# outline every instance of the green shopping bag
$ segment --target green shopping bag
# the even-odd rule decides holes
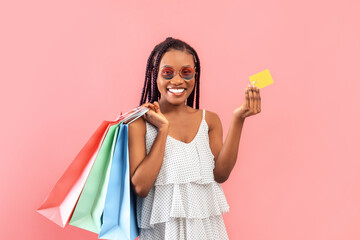
[[[101,226],[101,219],[104,208],[106,193],[110,172],[112,159],[119,130],[119,123],[118,123],[110,127],[102,145],[96,158],[93,166],[87,179],[74,211],[69,224],[92,232],[99,233]]]

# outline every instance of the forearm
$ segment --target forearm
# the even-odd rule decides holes
[[[158,130],[157,136],[154,141],[150,151],[139,165],[133,174],[132,181],[136,189],[137,194],[142,197],[146,197],[148,193],[153,185],[159,173],[163,160],[166,141],[168,134],[168,129],[169,128],[165,127]]]
[[[227,136],[218,156],[215,163],[214,174],[215,180],[221,183],[227,180],[231,172],[235,165],[237,158],[242,129],[244,124],[244,119],[238,119],[233,116],[231,122]]]

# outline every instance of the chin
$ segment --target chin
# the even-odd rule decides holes
[[[164,99],[167,102],[173,105],[181,105],[185,104],[185,103],[187,99],[188,98],[181,98],[177,99],[169,98],[168,97]]]

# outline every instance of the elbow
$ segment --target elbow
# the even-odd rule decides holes
[[[146,198],[149,192],[149,190],[139,184],[134,184],[133,181],[132,182],[133,184],[132,184],[134,192],[136,193],[136,195],[142,198]]]
[[[225,182],[226,180],[227,182],[228,176],[219,176],[215,175],[214,177],[215,181],[221,184]]]
[[[217,179],[216,181],[221,184],[225,182],[225,180],[226,182],[228,178],[219,178],[221,179]]]
[[[149,190],[144,190],[144,188],[141,192],[140,190],[138,196],[142,198],[146,198],[149,192]]]
[[[134,189],[134,190],[137,195],[138,196],[142,198],[146,198],[148,194],[149,191],[148,191],[143,188],[139,186],[135,186]]]
[[[227,171],[225,171],[215,167],[213,170],[214,178],[215,181],[221,184],[222,183],[223,183],[228,180],[229,174],[223,173]]]

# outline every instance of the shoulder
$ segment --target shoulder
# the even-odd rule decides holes
[[[205,119],[208,124],[209,128],[209,131],[215,128],[221,127],[221,122],[220,118],[217,113],[214,112],[209,110],[204,109],[205,111]]]

